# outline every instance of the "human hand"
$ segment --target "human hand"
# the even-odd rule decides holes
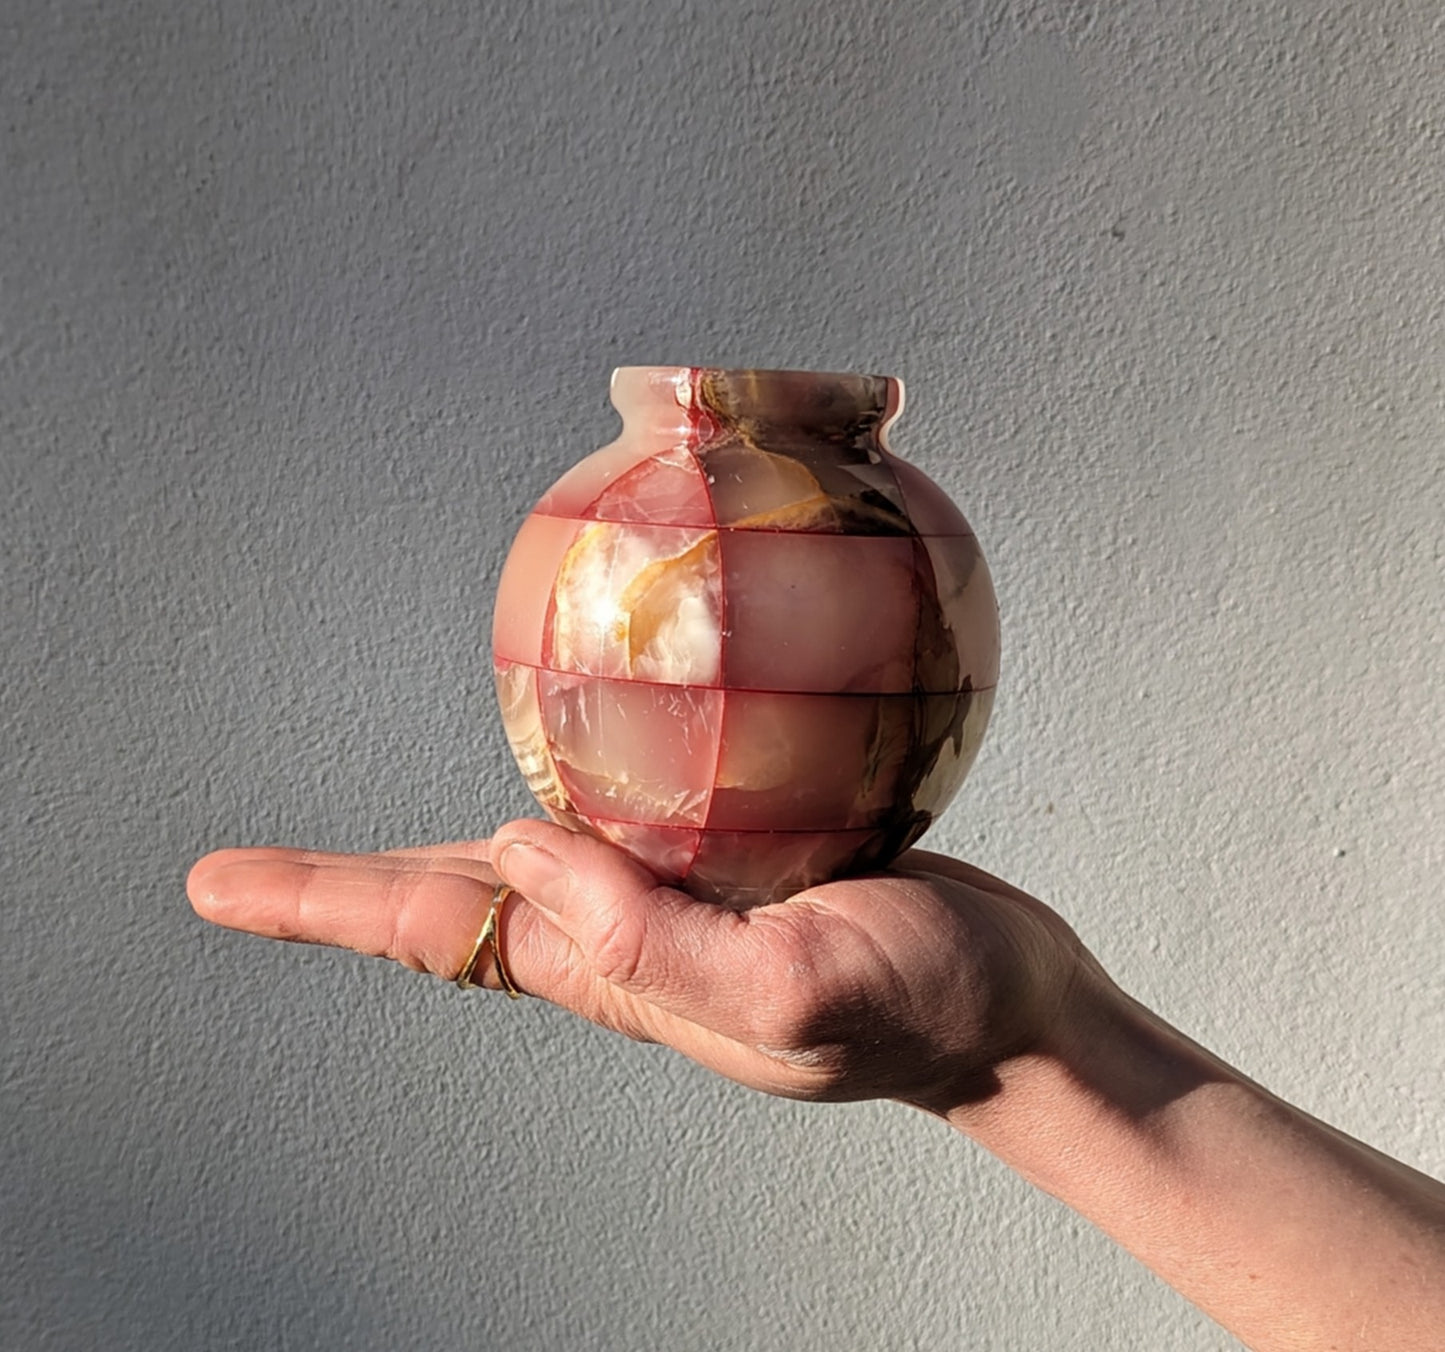
[[[997,1066],[1047,1038],[1092,962],[1067,926],[1043,904],[978,869],[941,855],[912,850],[889,872],[817,886],[778,904],[737,913],[660,886],[646,870],[607,844],[544,822],[520,820],[486,841],[372,855],[339,855],[277,849],[224,850],[203,858],[192,870],[187,886],[196,911],[212,922],[274,938],[332,944],[394,959],[411,968],[454,979],[471,951],[498,878],[518,889],[503,911],[500,941],[508,970],[518,987],[635,1039],[668,1044],[705,1066],[753,1088],[788,1097],[837,1100],[894,1097],[943,1114],[989,1092]]]
[[[491,841],[356,857],[274,849],[220,851],[198,862],[187,884],[198,913],[214,922],[276,938],[338,944],[453,979],[471,955],[500,877],[521,893],[504,907],[500,941],[506,964],[518,986],[634,1038],[665,1043],[738,1082],[778,1095],[837,1100],[890,1096],[935,1112],[1114,1237],[1170,1284],[1259,1352],[1293,1352],[1306,1347],[1435,1349],[1445,1315],[1445,1187],[1279,1101],[1117,990],[1054,912],[996,878],[944,856],[913,850],[885,873],[823,885],[778,904],[738,914],[665,887],[614,847],[545,822],[508,824]]]

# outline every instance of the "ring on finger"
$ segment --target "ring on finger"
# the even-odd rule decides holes
[[[503,957],[500,939],[500,925],[503,907],[515,889],[504,883],[498,882],[493,887],[486,918],[467,959],[454,982],[459,989],[466,990],[477,988],[483,984],[475,979],[477,965],[484,950],[489,950],[496,973],[503,989],[510,999],[520,999],[522,994],[513,981]]]

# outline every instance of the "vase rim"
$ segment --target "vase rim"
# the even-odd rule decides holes
[[[772,410],[814,411],[830,419],[844,416],[872,415],[881,434],[898,416],[904,407],[905,389],[900,377],[865,373],[776,368],[629,365],[614,368],[609,385],[613,404],[626,415],[630,408],[707,408],[715,412],[727,405]]]
[[[723,376],[805,377],[821,380],[869,380],[884,381],[902,387],[904,381],[897,376],[869,371],[850,371],[776,367],[730,367],[701,364],[693,365],[663,364],[626,364],[613,368],[612,379],[631,374],[648,374],[666,378],[678,378],[696,373]]]

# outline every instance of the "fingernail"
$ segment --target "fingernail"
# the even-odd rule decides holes
[[[554,912],[562,910],[573,874],[568,866],[549,852],[534,845],[517,842],[506,845],[494,865],[500,875],[534,904]]]

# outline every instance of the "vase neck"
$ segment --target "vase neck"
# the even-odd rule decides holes
[[[903,385],[898,378],[874,375],[694,367],[620,367],[612,373],[611,400],[628,432],[663,433],[696,447],[724,438],[737,437],[766,450],[772,442],[792,442],[800,437],[865,450],[887,451],[886,433],[903,406]]]

